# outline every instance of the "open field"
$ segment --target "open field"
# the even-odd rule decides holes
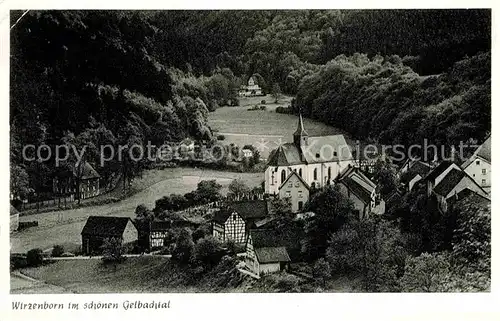
[[[240,106],[236,107],[221,107],[209,115],[209,125],[227,138],[223,141],[229,143],[234,143],[240,146],[247,144],[252,144],[257,147],[263,144],[266,146],[261,150],[261,157],[267,158],[271,150],[277,147],[280,142],[288,142],[292,140],[292,136],[297,127],[298,116],[292,115],[275,113],[276,107],[281,106],[287,107],[291,101],[291,97],[285,97],[281,99],[278,104],[271,103],[275,100],[270,95],[263,97],[240,98]],[[338,134],[343,132],[338,129],[310,119],[304,119],[304,125],[309,135],[313,136]],[[266,100],[266,111],[247,111],[248,108],[260,103],[261,100]]]
[[[45,249],[57,244],[79,245],[81,241],[80,233],[88,216],[94,215],[109,216],[123,216],[134,217],[135,208],[142,203],[151,208],[154,207],[155,201],[163,196],[173,193],[183,194],[196,189],[197,183],[202,180],[216,179],[223,187],[223,193],[227,193],[227,188],[232,179],[241,178],[250,186],[258,186],[263,179],[262,173],[236,173],[211,170],[187,168],[170,168],[162,170],[153,170],[145,172],[143,178],[135,181],[133,188],[142,189],[141,191],[119,202],[96,206],[73,209],[69,210],[43,213],[20,217],[20,221],[38,221],[40,225],[11,235],[11,252],[24,252],[36,247]]]

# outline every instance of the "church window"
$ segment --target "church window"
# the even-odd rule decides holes
[[[313,179],[316,180],[317,180],[317,168],[315,168],[313,172]]]
[[[328,181],[332,180],[331,179],[331,167],[328,167]]]
[[[281,183],[283,183],[285,181],[286,177],[286,172],[287,171],[283,170],[281,172]]]
[[[302,169],[299,169],[299,176],[302,177]]]

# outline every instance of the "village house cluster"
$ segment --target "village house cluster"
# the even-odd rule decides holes
[[[287,269],[294,258],[290,251],[290,245],[298,241],[272,224],[276,213],[273,203],[274,199],[286,200],[291,212],[299,220],[315,214],[306,210],[306,205],[315,190],[334,184],[344,196],[351,200],[358,218],[362,220],[374,215],[383,215],[388,207],[396,205],[403,195],[412,192],[416,187],[425,188],[427,197],[436,197],[439,211],[446,213],[452,204],[467,198],[478,204],[486,206],[490,203],[491,173],[491,139],[489,138],[461,165],[448,161],[426,163],[419,160],[408,160],[399,167],[397,174],[400,185],[384,200],[380,195],[378,186],[368,176],[373,170],[374,161],[364,162],[349,150],[341,148],[346,142],[343,135],[325,136],[309,136],[300,115],[297,128],[293,135],[293,142],[283,144],[271,152],[265,172],[264,194],[252,199],[233,201],[213,205],[209,210],[213,217],[211,221],[211,235],[223,243],[231,241],[244,251],[246,270],[257,276]],[[145,227],[127,217],[90,216],[81,232],[82,242],[82,253],[88,255],[99,253],[105,240],[112,238],[127,246],[139,245],[146,252],[164,247],[168,231],[174,227],[193,227],[192,222],[181,220],[177,222],[153,220]],[[99,195],[99,176],[88,163],[84,163],[79,174],[74,172],[64,181],[54,181],[54,190],[59,193],[75,193],[74,177],[80,177],[80,192],[83,198]],[[312,151],[319,153],[320,144],[328,144],[333,147],[333,158],[326,160],[320,157],[313,157],[303,151],[311,144],[318,144]],[[17,230],[18,212],[11,206],[11,231]]]

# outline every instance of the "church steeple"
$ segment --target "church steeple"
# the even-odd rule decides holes
[[[299,147],[303,145],[307,145],[308,134],[305,130],[304,128],[303,121],[301,113],[299,113],[299,120],[297,128],[293,135],[295,146]]]

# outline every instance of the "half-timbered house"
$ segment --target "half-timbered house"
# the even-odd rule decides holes
[[[267,202],[263,200],[244,200],[246,201],[234,202],[230,204],[216,213],[212,222],[212,231],[214,237],[222,242],[232,240],[237,244],[245,244],[248,236],[248,232],[252,225],[257,221],[266,218],[269,214]]]

